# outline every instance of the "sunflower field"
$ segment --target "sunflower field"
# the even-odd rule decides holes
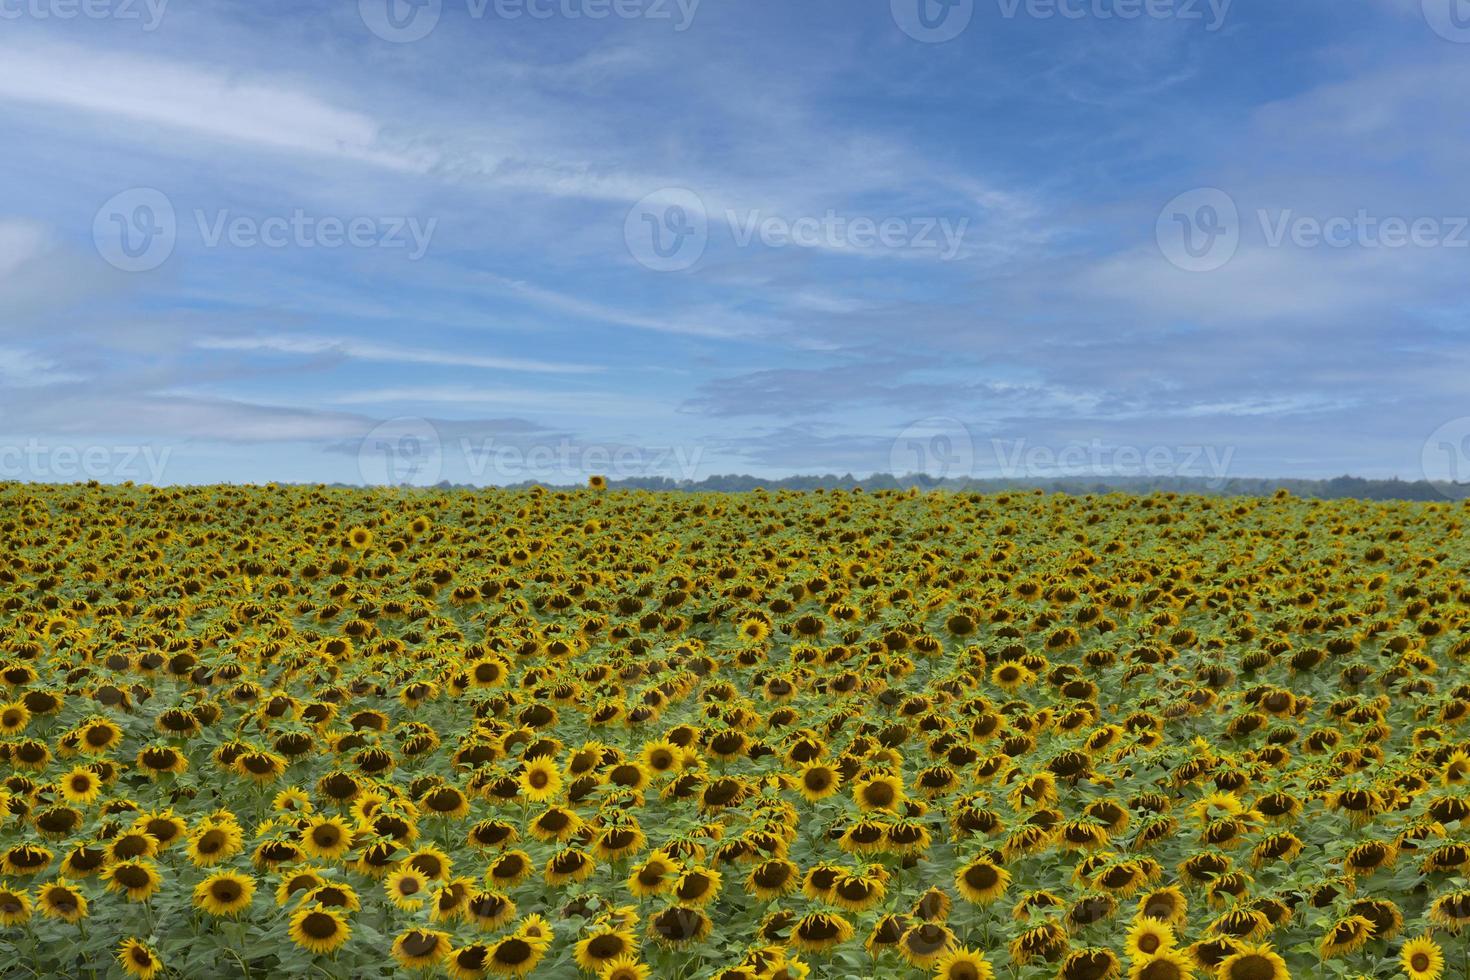
[[[1158,496],[840,492],[665,495],[611,490],[599,480],[579,491],[358,490],[318,487],[0,486],[0,975],[9,978],[501,977],[714,980],[891,978],[1112,980],[1465,979],[1470,961],[1470,553],[1466,505]]]

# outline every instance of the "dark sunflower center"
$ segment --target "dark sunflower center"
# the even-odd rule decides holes
[[[1071,957],[1064,966],[1063,975],[1067,980],[1098,980],[1112,973],[1116,965],[1110,956],[1102,953],[1084,952]]]
[[[863,794],[865,801],[874,806],[887,806],[893,803],[895,795],[891,786],[886,783],[874,783],[864,788]]]
[[[904,940],[906,947],[914,953],[923,956],[930,955],[944,948],[948,943],[950,937],[946,931],[940,927],[932,924],[925,924],[914,929],[907,933]]]
[[[1275,980],[1276,974],[1273,962],[1258,954],[1249,954],[1237,960],[1229,966],[1228,980]]]
[[[623,938],[615,933],[605,933],[592,939],[587,948],[588,954],[595,959],[611,959],[620,956],[627,948]]]
[[[964,875],[966,883],[974,889],[983,891],[992,887],[998,882],[998,875],[995,869],[988,865],[977,865],[966,870]]]
[[[788,869],[782,865],[772,863],[763,865],[757,870],[754,876],[755,883],[763,888],[769,888],[778,887],[786,881],[789,876]]]
[[[302,928],[305,934],[315,940],[325,940],[333,938],[338,934],[340,927],[336,919],[324,913],[314,912],[307,915],[302,923]]]
[[[505,906],[505,902],[500,896],[490,895],[481,895],[472,899],[469,905],[470,910],[473,915],[480,918],[493,918],[499,914]]]
[[[436,951],[438,943],[436,938],[425,933],[416,930],[405,935],[400,946],[401,950],[411,957],[416,958],[426,957]]]
[[[148,884],[150,879],[145,869],[135,866],[125,866],[118,869],[114,876],[125,888],[134,889],[142,887]]]
[[[47,892],[46,899],[48,905],[59,912],[68,913],[74,911],[79,907],[76,897],[68,891],[63,889],[53,889]]]
[[[654,921],[654,927],[658,934],[666,939],[677,941],[691,938],[698,934],[699,921],[695,913],[688,910],[675,908],[660,914]]]
[[[495,948],[493,958],[495,962],[512,966],[516,966],[526,962],[533,954],[533,947],[523,939],[513,937],[501,941]]]
[[[1182,974],[1178,966],[1166,960],[1149,963],[1138,975],[1139,980],[1182,980]]]
[[[455,809],[459,804],[459,797],[457,792],[451,789],[441,789],[431,794],[428,799],[429,808],[439,811],[449,811]]]
[[[553,871],[562,874],[569,874],[580,870],[584,864],[584,859],[581,854],[573,852],[557,855],[553,860]]]

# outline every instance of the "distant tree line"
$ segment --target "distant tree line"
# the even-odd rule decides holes
[[[897,476],[882,473],[861,479],[849,474],[809,475],[770,479],[741,474],[715,475],[698,481],[678,481],[658,476],[609,481],[610,488],[694,492],[739,492],[757,489],[805,491],[823,489],[901,490],[910,489],[989,493],[1032,490],[1078,495],[1120,492],[1134,494],[1165,492],[1219,496],[1268,496],[1283,489],[1298,497],[1324,499],[1438,501],[1470,499],[1470,483],[1364,479],[1347,475],[1325,480],[1277,478],[1235,478],[1220,480],[1203,477],[1076,477],[1032,480],[937,478],[925,475]],[[512,489],[536,485],[556,486],[532,481],[513,485]]]

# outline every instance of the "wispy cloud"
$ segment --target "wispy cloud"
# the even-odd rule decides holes
[[[471,368],[513,372],[567,374],[592,374],[604,369],[598,365],[542,361],[511,357],[498,357],[339,338],[286,335],[207,337],[196,340],[194,346],[204,350],[269,353],[305,356],[330,356],[382,363]]]
[[[410,172],[425,172],[433,164],[433,157],[389,147],[383,144],[381,124],[366,114],[338,107],[310,92],[269,78],[252,79],[248,73],[152,58],[106,52],[60,44],[34,45],[13,42],[0,46],[0,97],[96,115],[111,120],[173,128],[204,138],[278,150],[337,158]]]
[[[187,448],[191,477],[356,479],[353,446],[384,418],[419,417],[446,432],[705,447],[725,470],[870,472],[887,467],[894,436],[927,415],[961,420],[980,438],[1230,444],[1244,472],[1318,473],[1333,468],[1413,476],[1427,433],[1465,412],[1464,251],[1272,248],[1250,231],[1231,262],[1207,274],[1172,267],[1153,238],[1162,205],[1193,186],[1227,189],[1252,227],[1258,208],[1304,215],[1455,216],[1470,152],[1458,99],[1470,77],[1466,51],[1431,31],[1418,0],[1233,6],[1220,32],[1171,22],[989,16],[946,45],[919,45],[896,28],[886,4],[705,4],[687,33],[622,22],[464,21],[460,4],[424,42],[390,46],[366,31],[353,4],[311,7],[264,0],[180,7],[153,33],[21,18],[0,42],[0,307],[0,427],[14,435],[156,438]],[[414,264],[384,250],[205,247],[191,224],[196,209],[262,220],[301,208],[317,217],[398,214],[438,220],[432,247]],[[967,222],[952,261],[906,261],[915,251],[859,248],[842,238],[808,247],[733,240],[729,216],[821,221],[830,213],[849,219]],[[164,267],[136,275],[108,266],[93,236],[98,205],[134,185],[165,189],[178,211],[179,243]],[[675,187],[696,193],[710,223],[708,244],[692,267],[667,274],[639,264],[625,224],[636,201]]]

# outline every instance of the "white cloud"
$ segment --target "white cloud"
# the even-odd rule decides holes
[[[54,359],[29,350],[9,347],[0,347],[0,388],[31,388],[71,382],[80,380],[82,376],[62,370]]]
[[[734,313],[722,308],[707,308],[678,312],[664,316],[652,316],[628,311],[541,287],[522,281],[490,276],[486,280],[504,292],[546,309],[597,322],[658,332],[717,338],[754,334],[769,330],[775,324],[761,318]]]
[[[351,160],[405,172],[426,172],[434,161],[431,155],[385,146],[379,122],[366,114],[335,106],[313,94],[269,78],[253,79],[238,73],[177,62],[115,54],[65,45],[11,44],[0,45],[0,96],[15,101],[71,109],[113,118],[184,130],[196,135],[277,150]]]
[[[272,335],[243,337],[206,337],[195,342],[194,347],[207,350],[273,353],[304,356],[333,355],[364,361],[459,367],[534,373],[582,374],[600,372],[602,366],[506,357],[497,357],[403,346],[342,338]]]
[[[1409,288],[1409,283],[1397,280],[1384,265],[1401,261],[1390,255],[1359,250],[1346,255],[1286,248],[1246,248],[1222,268],[1208,272],[1188,272],[1172,266],[1157,249],[1139,248],[1103,259],[1084,270],[1073,285],[1081,294],[1128,302],[1132,307],[1186,322],[1235,323],[1298,316],[1319,316],[1361,310],[1365,304],[1380,303]]]
[[[42,254],[48,246],[48,235],[44,227],[36,223],[17,219],[2,219],[0,223],[0,279],[4,279],[25,263]]]
[[[646,399],[605,392],[572,392],[550,389],[497,389],[464,385],[425,385],[427,386],[387,388],[347,392],[330,398],[330,404],[345,405],[428,404],[451,405],[496,405],[514,409],[519,413],[532,412],[553,415],[578,415],[596,419],[612,415],[663,414],[668,413],[669,405]]]

